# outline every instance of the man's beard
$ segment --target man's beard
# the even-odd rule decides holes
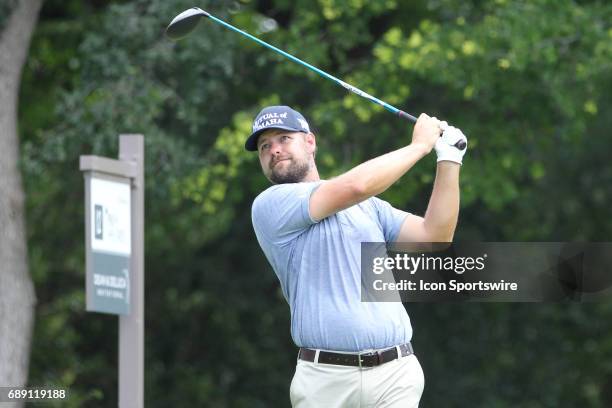
[[[300,162],[296,162],[292,159],[290,159],[286,169],[277,171],[274,169],[278,166],[276,165],[272,168],[269,177],[272,182],[276,184],[297,183],[302,181],[307,175],[310,169],[309,161]]]

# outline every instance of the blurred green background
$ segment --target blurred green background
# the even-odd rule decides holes
[[[42,8],[22,78],[19,111],[22,174],[25,182],[30,270],[38,298],[29,383],[67,387],[72,395],[65,407],[113,407],[117,400],[117,317],[84,312],[83,177],[77,166],[79,154],[117,157],[118,133],[143,133],[146,139],[146,407],[286,407],[297,353],[289,334],[289,311],[276,278],[258,246],[250,222],[250,204],[267,185],[256,156],[242,149],[254,115],[266,104],[287,104],[301,111],[315,128],[319,143],[318,164],[323,177],[336,175],[367,159],[410,143],[411,124],[216,24],[204,22],[193,35],[175,44],[164,37],[164,28],[177,13],[195,5],[414,115],[425,112],[458,126],[469,136],[470,146],[461,172],[462,204],[457,241],[609,241],[612,234],[611,102],[612,88],[612,5],[609,1],[529,0],[240,0],[188,0],[107,1],[47,0]],[[422,407],[612,407],[612,301],[587,304],[406,304],[414,329],[413,343],[427,378]],[[435,169],[434,155],[423,160],[381,197],[398,207],[421,215],[426,209]]]

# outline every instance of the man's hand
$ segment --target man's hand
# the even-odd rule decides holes
[[[422,147],[427,155],[433,148],[440,136],[442,130],[440,126],[441,122],[434,117],[430,117],[423,112],[419,117],[413,129],[412,140],[411,144],[417,146],[422,146]]]
[[[462,159],[467,149],[467,137],[463,134],[461,130],[452,126],[447,126],[446,122],[442,122],[443,135],[436,140],[435,144],[435,148],[437,156],[437,162],[444,161],[451,161],[462,165]],[[465,148],[461,149],[457,148],[457,144],[461,141],[465,142]]]

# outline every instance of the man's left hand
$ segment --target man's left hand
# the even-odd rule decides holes
[[[451,161],[462,165],[462,159],[467,149],[467,138],[460,129],[452,126],[448,126],[446,122],[441,122],[440,126],[443,132],[442,136],[436,141],[435,146],[437,157],[437,162],[444,161]],[[457,146],[461,145],[462,140],[466,147],[460,150]]]

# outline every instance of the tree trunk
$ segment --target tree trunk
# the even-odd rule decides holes
[[[17,112],[19,87],[22,69],[28,52],[31,35],[43,0],[21,0],[14,2],[9,17],[4,17],[0,37],[0,386],[25,386],[27,382],[30,349],[34,317],[35,295],[32,281],[28,271],[26,236],[24,213],[24,195],[19,165],[19,140],[17,134]]]

